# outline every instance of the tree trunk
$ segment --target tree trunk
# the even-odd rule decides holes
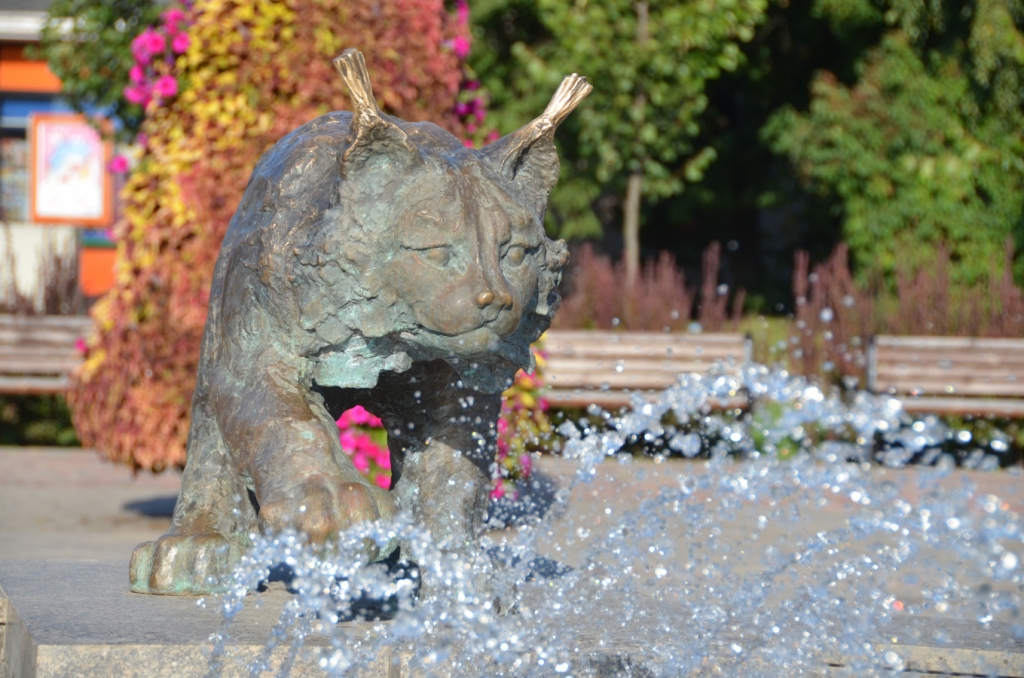
[[[640,245],[639,240],[640,218],[640,206],[643,184],[643,173],[641,169],[629,175],[623,218],[624,254],[626,277],[627,308],[631,313],[634,292],[640,269]],[[648,0],[639,0],[633,5],[637,17],[636,34],[638,44],[643,47],[649,41],[649,11]],[[641,87],[636,94],[635,104],[643,114],[646,103],[645,93]]]
[[[632,294],[636,286],[640,268],[640,244],[639,239],[640,217],[640,206],[642,191],[643,175],[640,171],[629,175],[623,213],[624,259],[625,263],[627,299],[632,300]]]

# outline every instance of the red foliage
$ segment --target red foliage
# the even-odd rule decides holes
[[[872,334],[1024,337],[1024,291],[1013,281],[1012,266],[1014,250],[1012,240],[1006,240],[1004,265],[990,267],[993,272],[987,283],[968,288],[955,288],[950,285],[950,254],[940,246],[935,262],[913,271],[897,269],[895,296],[876,284],[863,288],[855,283],[849,268],[849,253],[846,245],[840,245],[828,260],[818,265],[811,272],[807,252],[796,252],[793,285],[796,308],[796,334],[789,348],[793,367],[802,374],[862,378],[866,364],[866,346]]]
[[[626,291],[624,263],[613,264],[609,258],[595,254],[590,244],[584,244],[572,261],[571,289],[555,317],[553,326],[562,329],[614,329],[661,331],[684,331],[691,325],[697,293],[686,285],[684,273],[678,269],[669,252],[662,252],[659,259],[646,262],[632,296]],[[702,256],[702,282],[696,316],[703,330],[718,331],[737,323],[742,313],[745,291],[740,288],[733,297],[730,319],[728,287],[718,283],[720,264],[720,243],[712,242]]]

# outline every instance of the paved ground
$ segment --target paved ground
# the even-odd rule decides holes
[[[180,486],[180,475],[174,471],[156,476],[149,474],[133,475],[129,469],[102,460],[92,451],[45,448],[22,448],[0,447],[0,559],[127,559],[137,544],[163,534],[170,525],[170,514]]]
[[[144,473],[133,475],[129,469],[106,462],[91,450],[0,447],[0,559],[127,559],[135,545],[163,534],[170,525],[170,515],[180,487],[180,475],[173,471],[156,476]],[[583,523],[598,528],[647,499],[657,496],[661,487],[679,487],[679,473],[701,473],[702,462],[654,464],[647,461],[624,465],[613,461],[602,465],[593,482],[576,488],[570,497],[569,512],[574,519],[553,521],[549,554],[574,565],[587,541],[574,534]],[[969,480],[977,486],[976,496],[993,494],[1010,501],[1010,509],[1024,514],[1024,475],[958,471],[945,481],[951,485]],[[803,516],[808,534],[833,527],[846,519],[848,502],[834,501]],[[537,497],[542,512],[552,493],[575,470],[573,463],[545,457],[537,465],[538,473],[551,481],[548,490]],[[902,487],[904,496],[912,501],[916,488],[913,469],[896,471],[880,469]],[[749,511],[759,512],[754,504]]]
[[[132,547],[166,532],[180,480],[177,473],[133,476],[129,470],[100,460],[92,451],[18,448],[0,448],[0,561],[22,561],[0,563],[0,576],[29,578],[48,568],[70,567],[76,573],[85,566],[71,563],[34,563],[30,560],[93,560],[108,571],[121,597],[127,596],[120,584]],[[719,515],[696,531],[684,518],[669,526],[667,535],[673,546],[666,555],[674,565],[653,584],[655,589],[679,595],[702,568],[712,568],[728,554],[732,572],[728,580],[736,584],[751,573],[757,578],[767,544],[787,552],[819,532],[841,529],[855,509],[843,493],[823,501],[821,493],[811,493],[813,505],[802,504],[798,496],[773,504],[770,497],[762,497]],[[574,567],[594,558],[593,547],[621,521],[622,513],[680,483],[681,476],[689,483],[706,471],[702,462],[620,464],[612,460],[600,466],[592,483],[577,486],[570,495],[567,511],[546,521],[548,527],[538,542],[538,554]],[[992,666],[999,666],[998,676],[1024,676],[1024,641],[1018,640],[1011,620],[997,620],[983,629],[974,621],[946,616],[894,617],[893,645],[900,636],[900,651],[910,667],[946,675],[986,675]],[[873,469],[912,503],[923,493],[941,497],[946,490],[968,481],[976,486],[975,497],[998,496],[1004,510],[1024,512],[1024,477],[1008,473],[956,472],[939,481],[923,484],[920,469],[891,470]],[[922,604],[921,587],[935,584],[931,580],[958,564],[956,554],[922,550],[913,556],[914,580],[884,581],[886,590],[912,607]],[[534,493],[539,512],[552,509],[551,497],[574,471],[572,463],[545,458],[537,464],[538,476],[548,478],[547,489]],[[835,547],[856,555],[880,548],[887,536],[873,533],[866,540],[847,535]],[[773,596],[781,599],[794,596],[793,586],[818,576],[813,563],[790,585],[780,578]],[[27,590],[42,602],[65,604],[68,596],[52,588],[31,585]],[[756,529],[759,518],[777,511],[797,511],[802,515],[796,527],[783,519]],[[685,503],[713,502],[709,492],[696,491]],[[639,571],[651,557],[639,551],[634,559]],[[927,633],[907,630],[911,620],[927,625]],[[941,642],[930,640],[942,624],[949,625]],[[45,626],[55,616],[42,608],[39,617]],[[697,569],[676,567],[689,559]],[[599,546],[597,561],[610,560]],[[171,601],[194,609],[192,601]],[[491,533],[491,537],[509,536],[508,531]],[[982,505],[971,510],[981,515]],[[978,593],[988,595],[992,586]]]

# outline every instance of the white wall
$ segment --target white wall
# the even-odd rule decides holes
[[[55,226],[18,223],[0,224],[0,295],[2,295],[12,277],[19,291],[23,294],[34,298],[37,310],[43,310],[43,291],[41,283],[41,271],[47,252],[55,252],[65,255],[74,253],[77,247],[77,229],[70,226]]]

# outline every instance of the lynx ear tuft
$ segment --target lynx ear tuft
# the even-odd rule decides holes
[[[503,176],[522,186],[522,194],[541,217],[547,204],[547,196],[557,181],[559,170],[559,163],[554,142],[554,131],[593,89],[583,76],[573,74],[564,78],[542,115],[520,129],[505,136],[482,149],[481,153]]]
[[[349,48],[332,61],[348,89],[353,110],[353,115],[349,137],[349,145],[342,157],[343,173],[361,168],[373,160],[385,158],[403,164],[420,160],[419,150],[398,126],[384,118],[376,102],[363,54],[354,48]]]

